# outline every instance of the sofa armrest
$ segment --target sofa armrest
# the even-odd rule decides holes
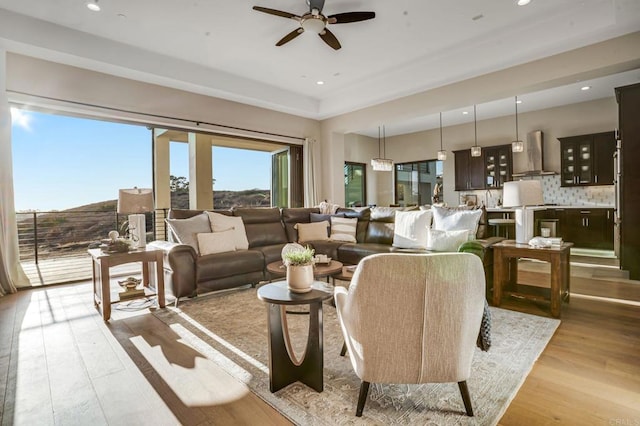
[[[185,297],[193,297],[196,293],[196,265],[197,255],[194,249],[189,245],[163,241],[154,241],[146,245],[150,248],[162,250],[165,273],[165,288],[171,288],[173,294],[176,298]]]

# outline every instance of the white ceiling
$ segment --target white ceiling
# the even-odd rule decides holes
[[[298,25],[295,21],[254,11],[251,6],[257,5],[302,15],[309,8],[303,0],[98,0],[102,12],[90,12],[82,0],[0,0],[0,44],[10,51],[241,102],[316,119],[326,118],[502,69],[640,30],[640,0],[532,0],[528,6],[517,6],[514,0],[368,0],[325,0],[324,15],[354,11],[375,11],[376,18],[369,21],[328,26],[344,47],[335,52],[315,34],[305,33],[280,48],[274,44]],[[612,95],[612,87],[640,81],[640,70],[634,70],[623,74],[590,82],[592,91],[582,92],[571,86],[521,96],[520,112]],[[436,115],[406,122],[387,124],[387,136],[438,127]],[[514,113],[513,99],[478,105],[479,120]],[[443,117],[446,126],[465,120],[460,111],[447,111]],[[362,133],[377,137],[377,129],[362,129]]]

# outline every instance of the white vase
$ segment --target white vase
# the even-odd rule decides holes
[[[311,286],[314,280],[313,269],[313,265],[306,265],[302,266],[287,266],[287,284],[290,291],[297,293],[305,293],[311,291]]]

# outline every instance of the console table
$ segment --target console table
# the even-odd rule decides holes
[[[564,242],[560,247],[538,248],[531,247],[527,244],[519,244],[512,240],[507,240],[492,245],[494,260],[493,303],[496,307],[501,305],[503,293],[531,300],[550,300],[550,310],[553,317],[560,318],[562,300],[569,302],[570,294],[570,249],[573,243]],[[550,271],[550,294],[548,298],[538,292],[532,291],[531,286],[519,285],[517,279],[517,262],[518,258],[529,258],[549,262],[551,266]]]
[[[267,303],[268,315],[269,345],[269,367],[270,391],[275,392],[292,383],[299,381],[319,392],[323,391],[323,361],[322,302],[333,296],[332,288],[322,281],[315,281],[312,285],[312,290],[307,293],[293,293],[288,290],[286,281],[279,281],[263,285],[257,291],[258,298]],[[309,328],[306,348],[301,359],[297,359],[290,341],[285,307],[291,305],[309,305]]]

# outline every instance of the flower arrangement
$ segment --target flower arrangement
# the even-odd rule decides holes
[[[313,265],[314,250],[308,246],[301,250],[288,252],[283,255],[283,262],[285,266],[300,266]]]

